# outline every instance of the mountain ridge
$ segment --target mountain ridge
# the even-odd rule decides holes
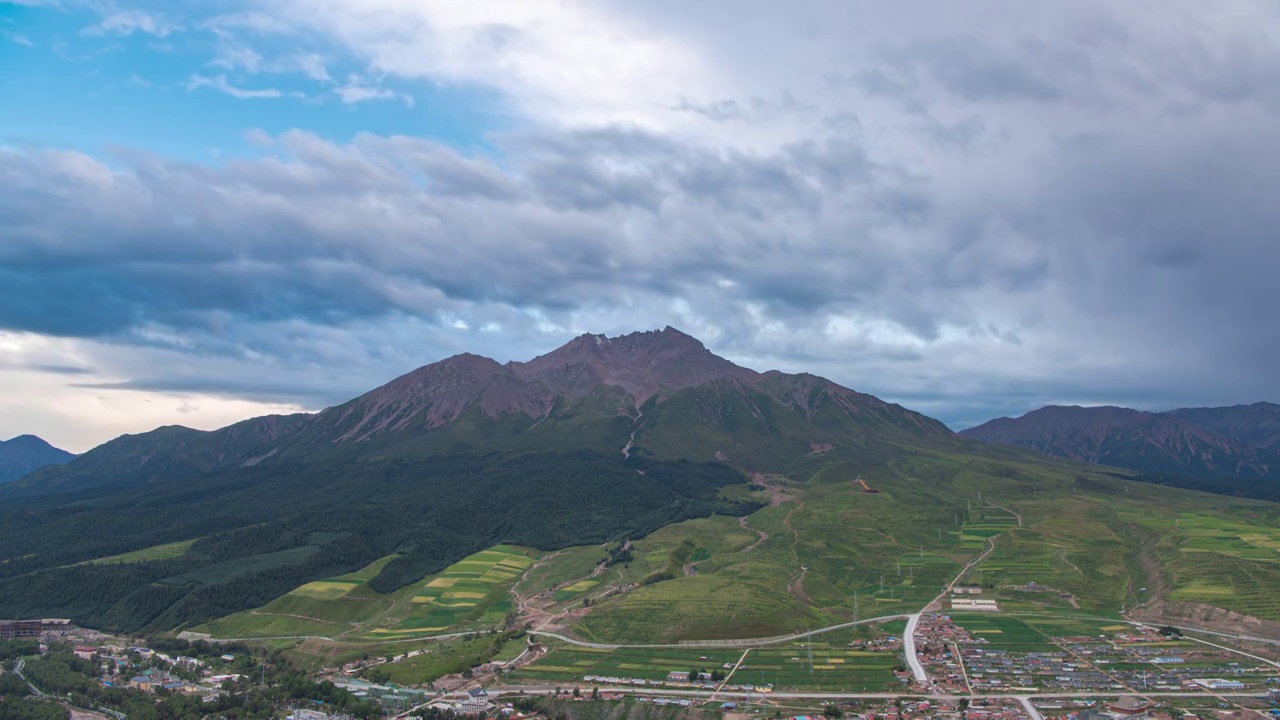
[[[1182,408],[1159,413],[1119,407],[1044,406],[1016,418],[998,418],[958,433],[962,437],[989,443],[1012,445],[1071,459],[1158,474],[1231,478],[1249,480],[1280,480],[1280,406],[1263,402],[1219,408]]]

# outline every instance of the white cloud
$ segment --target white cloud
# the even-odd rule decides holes
[[[8,38],[11,42],[29,47],[34,47],[34,43],[24,35],[4,28],[0,28],[0,37]]]
[[[345,84],[334,89],[334,93],[338,96],[343,104],[358,104],[363,102],[400,99],[409,107],[414,107],[414,100],[410,95],[398,92],[382,87],[367,84],[362,79],[355,75],[350,75]]]
[[[264,99],[279,98],[284,96],[283,92],[275,88],[247,89],[235,87],[228,82],[225,75],[221,74],[212,77],[193,74],[187,80],[185,87],[189,91],[207,87],[226,94],[238,99]]]
[[[88,35],[112,35],[127,36],[139,32],[163,38],[182,29],[179,25],[172,23],[140,10],[115,11],[104,16],[99,22],[83,29],[82,33]]]
[[[44,337],[31,334],[0,332],[0,397],[4,397],[4,413],[0,413],[0,439],[28,433],[37,435],[57,446],[78,454],[121,434],[145,432],[162,425],[178,423],[197,429],[215,429],[251,416],[304,411],[298,405],[237,399],[203,392],[140,392],[125,388],[112,388],[109,384],[127,379],[95,366],[119,355],[121,350],[98,342]],[[163,362],[163,356],[152,354],[151,361]]]
[[[654,103],[671,104],[682,94],[703,97],[711,84],[694,48],[672,36],[661,36],[605,6],[554,0],[509,0],[479,3],[460,0],[426,3],[389,0],[269,0],[260,6],[273,22],[332,39],[378,74],[442,82],[485,85],[499,90],[523,112],[542,120],[571,125],[624,121],[655,128],[672,124],[673,115]]]

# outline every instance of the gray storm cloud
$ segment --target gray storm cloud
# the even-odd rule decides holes
[[[264,141],[260,154],[210,167],[128,152],[112,163],[59,149],[0,149],[0,329],[101,341],[113,349],[98,359],[139,389],[209,392],[318,406],[344,399],[411,367],[466,349],[508,359],[530,358],[579,332],[619,332],[672,324],[704,338],[715,351],[754,366],[813,371],[963,426],[1048,402],[1106,402],[1154,407],[1280,399],[1273,358],[1280,356],[1275,269],[1280,267],[1278,49],[1252,28],[1149,23],[1152,15],[1090,6],[1058,24],[1058,10],[1002,23],[936,19],[911,33],[876,32],[875,22],[904,23],[903,17],[870,17],[844,34],[790,27],[783,38],[746,21],[742,33],[773,37],[783,68],[763,72],[757,95],[730,81],[716,98],[673,93],[659,111],[704,123],[692,131],[610,121],[567,127],[531,122],[526,130],[492,138],[492,152],[467,154],[427,139],[363,135],[340,142],[298,129]],[[744,52],[730,32],[692,14],[681,33],[706,39],[706,53],[728,64]],[[751,141],[722,140],[706,128],[740,126]],[[294,368],[280,384],[263,380],[264,367]],[[674,32],[675,16],[656,12],[647,22]],[[161,352],[188,358],[180,369],[153,360]],[[820,20],[831,6],[805,10]]]

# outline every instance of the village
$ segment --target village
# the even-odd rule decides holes
[[[963,611],[923,613],[913,631],[914,649],[929,682],[921,685],[908,670],[893,672],[898,689],[850,694],[806,692],[769,683],[733,682],[734,664],[716,665],[712,671],[671,669],[660,679],[588,672],[554,686],[531,685],[498,672],[476,674],[470,681],[425,688],[373,682],[359,676],[378,664],[376,659],[347,663],[316,676],[360,700],[373,701],[386,717],[466,717],[519,720],[555,716],[547,708],[577,707],[579,703],[614,704],[629,718],[643,706],[666,717],[722,717],[728,720],[763,718],[890,720],[941,718],[952,720],[1233,720],[1250,717],[1280,717],[1280,671],[1274,663],[1214,643],[1189,640],[1167,630],[1125,624],[1093,625],[1070,619],[1044,620],[1044,627],[1076,632],[1031,636],[1022,617]],[[162,697],[180,693],[210,703],[267,677],[263,659],[201,644],[198,651],[175,652],[130,640],[79,628],[62,619],[0,625],[7,637],[36,640],[42,653],[55,646],[93,664],[103,688],[125,688]],[[344,720],[348,715],[319,701],[293,701],[279,706],[280,716],[295,720]],[[883,632],[848,642],[849,650],[900,657],[906,646],[903,637]],[[546,650],[531,641],[531,657]]]

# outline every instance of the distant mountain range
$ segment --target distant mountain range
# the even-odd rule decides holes
[[[76,457],[73,453],[54,447],[42,439],[33,435],[22,435],[7,441],[0,441],[0,483],[6,483],[22,477],[36,470],[46,466],[62,464]]]
[[[1017,446],[1085,462],[1125,468],[1156,475],[1226,478],[1241,480],[1280,480],[1280,405],[1262,402],[1251,405],[1213,408],[1189,408],[1157,413],[1117,407],[1046,406],[1015,419],[1000,418],[960,432],[961,436],[983,442]]]

